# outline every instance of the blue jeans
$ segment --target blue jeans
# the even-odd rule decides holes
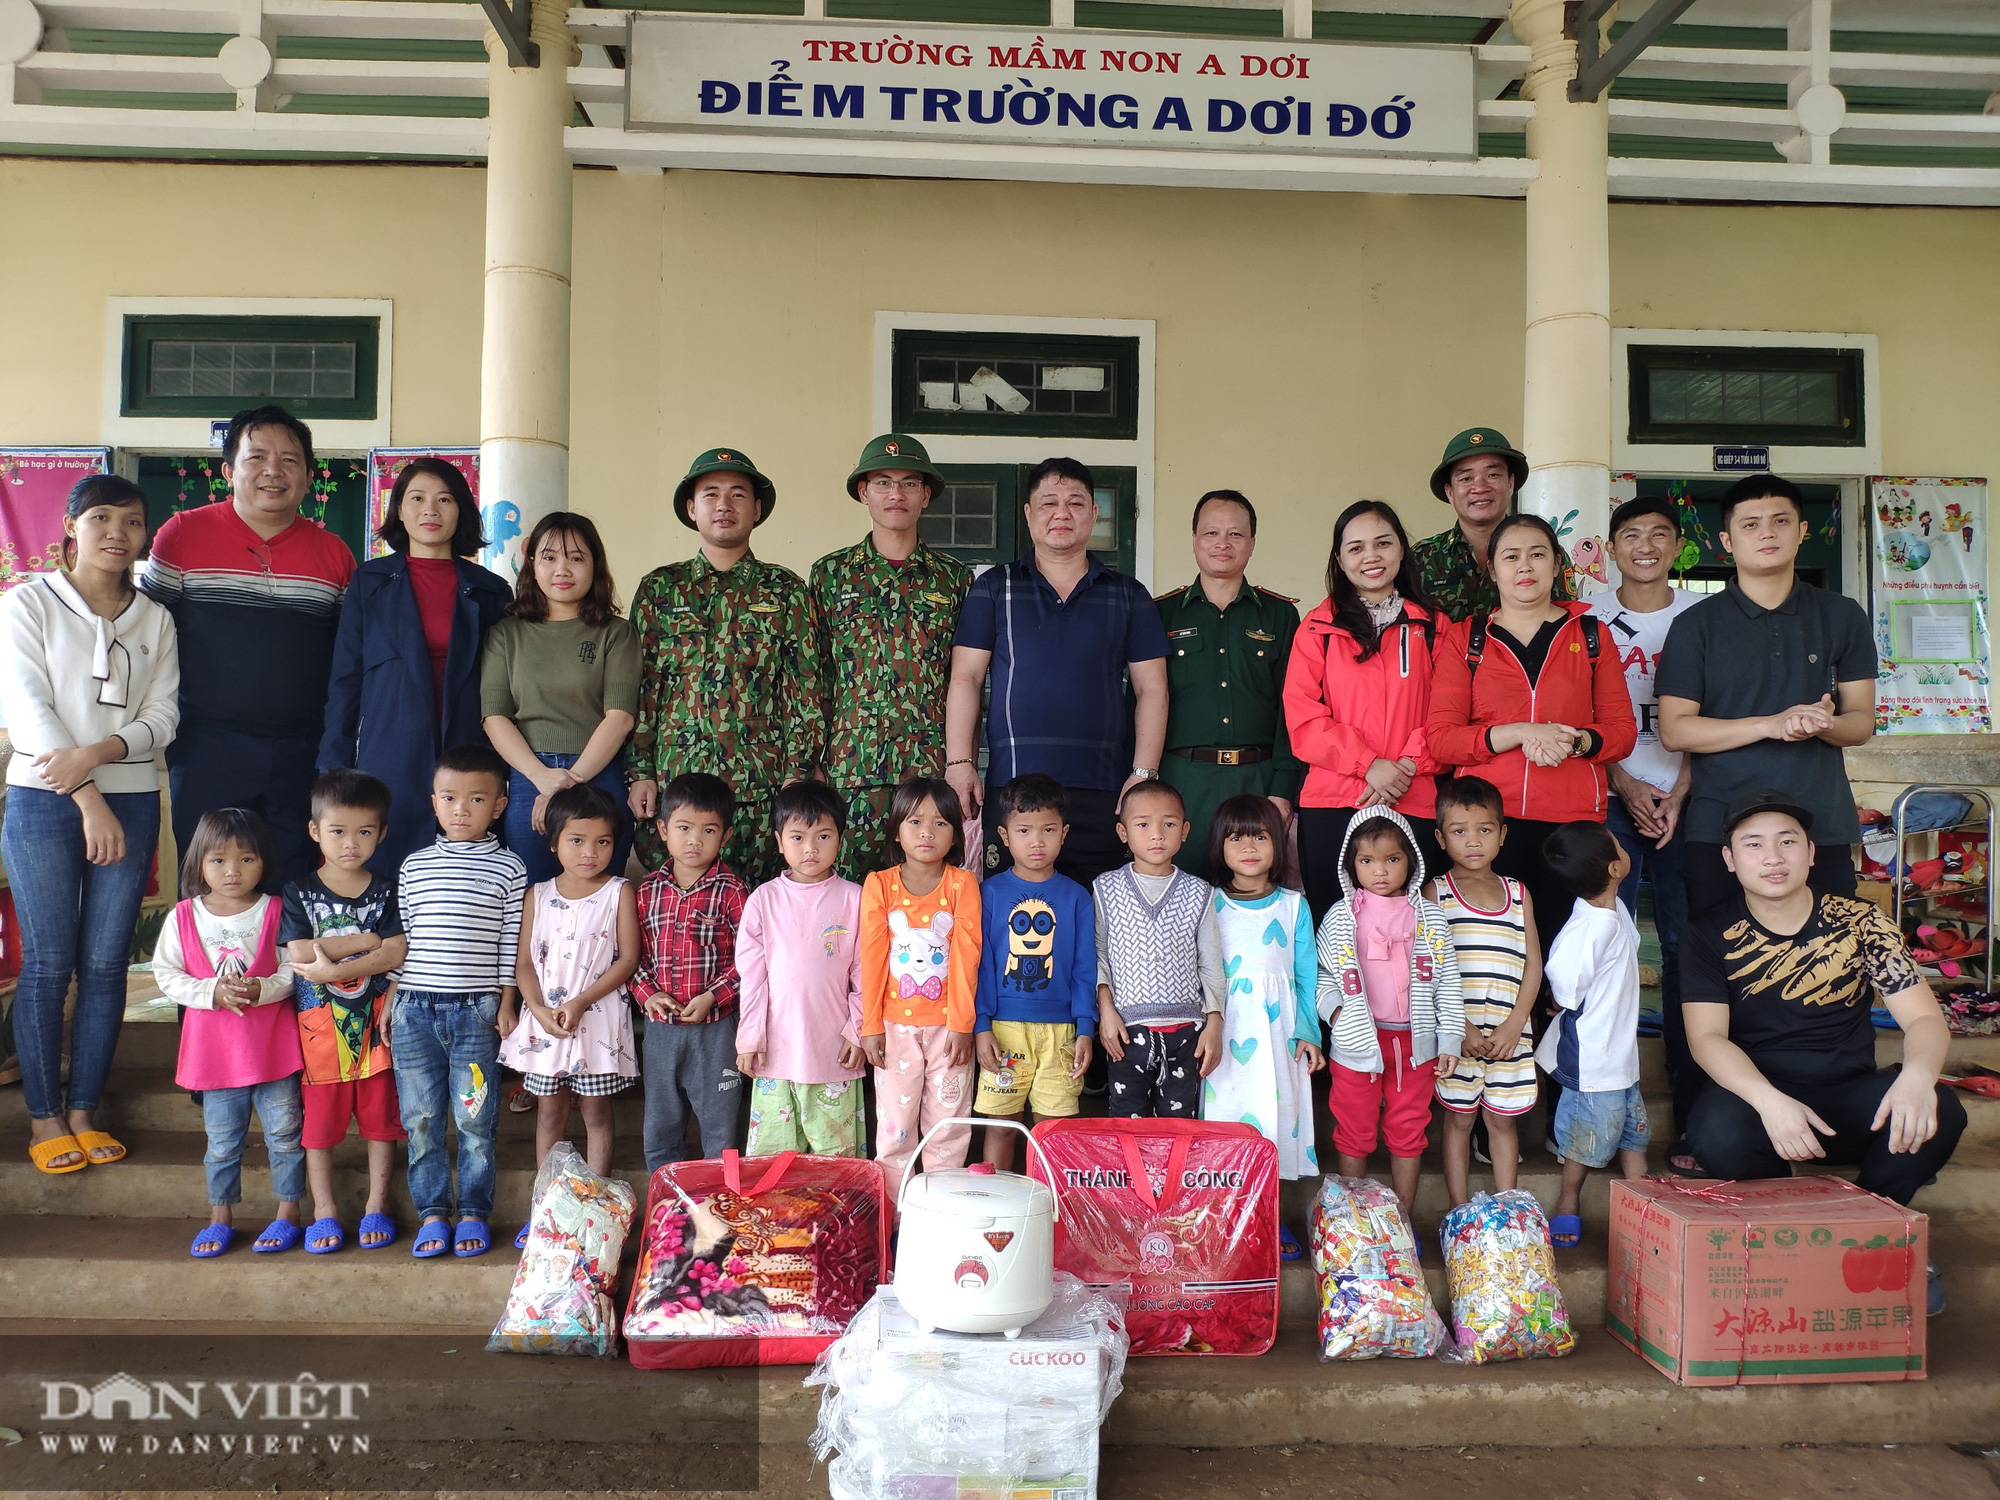
[[[552,879],[560,873],[560,866],[545,836],[532,828],[532,811],[539,792],[518,770],[510,773],[507,807],[503,815],[506,846],[524,861],[529,886]],[[615,758],[591,783],[606,792],[622,811],[626,806],[626,786],[620,758]],[[619,818],[611,873],[623,876],[633,843],[633,827],[629,815]],[[574,765],[579,756],[542,752],[537,756],[545,766],[563,770]]]
[[[1619,1151],[1643,1151],[1649,1143],[1650,1131],[1641,1089],[1636,1083],[1624,1089],[1588,1092],[1562,1088],[1553,1120],[1553,1130],[1563,1158],[1597,1170],[1608,1166]]]
[[[207,1142],[204,1163],[210,1205],[232,1205],[241,1200],[241,1167],[252,1109],[262,1124],[268,1156],[274,1198],[278,1203],[297,1202],[305,1189],[305,1166],[301,1138],[303,1114],[299,1074],[293,1074],[283,1079],[250,1086],[203,1090],[200,1097]]]
[[[1664,849],[1654,847],[1654,841],[1639,834],[1621,800],[1614,796],[1607,800],[1607,825],[1631,862],[1631,869],[1619,889],[1620,900],[1636,913],[1636,900],[1642,870],[1652,886],[1654,919],[1662,956],[1661,977],[1664,1046],[1677,1136],[1684,1138],[1693,1104],[1706,1079],[1693,1060],[1686,1038],[1679,983],[1679,940],[1687,919],[1686,842],[1680,825]]]
[[[446,993],[404,989],[396,995],[390,1027],[390,1045],[403,1127],[408,1135],[409,1187],[422,1219],[451,1218],[451,1174],[444,1135],[448,1119],[457,1136],[458,1217],[490,1219],[495,1191],[494,1140],[498,1109],[499,1066],[498,993]]]
[[[20,927],[23,961],[12,1014],[30,1118],[50,1119],[67,1109],[86,1113],[97,1109],[122,1026],[134,928],[158,839],[161,803],[156,793],[109,793],[105,800],[125,831],[126,855],[116,866],[95,866],[86,859],[81,814],[73,799],[37,788],[10,786],[0,840]],[[65,1001],[73,974],[77,982],[67,1099],[59,1079]]]

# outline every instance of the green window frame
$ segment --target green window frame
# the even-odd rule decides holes
[[[895,430],[922,433],[1134,440],[1138,435],[1139,339],[1018,333],[937,332],[899,329],[893,334],[891,408]],[[981,376],[997,377],[999,384],[979,383],[994,395],[978,394],[981,409],[971,410],[939,405],[940,387],[952,387],[951,401],[961,400],[968,385]],[[1018,399],[1028,403],[1010,411],[997,403]]]
[[[1631,345],[1628,350],[1629,442],[1665,444],[1860,447],[1866,444],[1864,409],[1864,353],[1861,349]]]
[[[1030,549],[1024,510],[1028,478],[1034,464],[944,464],[937,465],[948,481],[946,493],[935,498],[919,524],[921,539],[975,566],[1012,561]],[[1108,567],[1133,576],[1136,554],[1137,469],[1123,466],[1091,466],[1099,505],[1099,522],[1090,551]]]
[[[274,402],[307,420],[374,420],[378,413],[378,374],[381,332],[379,319],[371,317],[127,316],[124,329],[120,414],[134,417],[225,418],[247,407]],[[209,384],[224,383],[229,389],[197,393],[194,367],[187,366],[188,380],[178,381],[180,356],[192,345],[195,359],[204,344],[215,350],[227,346],[272,347],[270,369],[256,363],[239,370],[233,361],[225,368],[218,357],[203,371]],[[341,359],[334,351],[348,349],[352,367],[346,390],[340,392]],[[313,389],[323,374],[337,389],[324,394]],[[333,355],[328,368],[320,369],[321,350]]]

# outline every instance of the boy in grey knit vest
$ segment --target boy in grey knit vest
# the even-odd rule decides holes
[[[1219,1063],[1226,987],[1212,887],[1173,864],[1187,834],[1187,817],[1179,792],[1153,780],[1134,787],[1121,799],[1116,832],[1133,854],[1133,862],[1098,877],[1094,884],[1098,962],[1099,1038],[1106,1053],[1109,1113],[1115,1117],[1199,1118],[1202,1080]]]

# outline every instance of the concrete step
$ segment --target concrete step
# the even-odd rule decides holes
[[[1930,1329],[1927,1378],[1921,1381],[1696,1389],[1679,1388],[1599,1329],[1583,1329],[1570,1357],[1465,1368],[1430,1360],[1320,1363],[1305,1328],[1286,1330],[1271,1353],[1255,1358],[1157,1358],[1133,1360],[1103,1432],[1105,1445],[1238,1449],[1313,1444],[1487,1449],[1498,1437],[1515,1447],[1777,1448],[1781,1444],[1987,1443],[1993,1438],[2000,1341],[1965,1319],[1942,1319]],[[639,1372],[624,1361],[486,1355],[476,1338],[311,1335],[254,1339],[189,1338],[178,1358],[132,1340],[133,1325],[113,1322],[9,1322],[0,1325],[15,1355],[0,1373],[0,1409],[32,1414],[43,1408],[42,1380],[100,1381],[114,1369],[143,1364],[145,1374],[290,1382],[305,1366],[321,1381],[367,1381],[366,1425],[377,1442],[439,1437],[485,1442],[535,1438],[655,1443],[663,1465],[676,1461],[675,1447],[732,1428],[739,1443],[802,1444],[816,1422],[820,1393],[803,1385],[804,1367]]]
[[[0,1156],[0,1214],[199,1219],[207,1217],[203,1135],[195,1131],[133,1132],[120,1137],[130,1154],[119,1163],[58,1176],[41,1173],[22,1154]],[[1967,1105],[1982,1124],[1977,1134],[1967,1134],[1951,1167],[1919,1196],[1917,1206],[1933,1216],[1990,1216],[2000,1228],[2000,1101],[1973,1099]],[[528,1212],[534,1174],[532,1140],[511,1136],[497,1142],[496,1220],[518,1225]],[[358,1216],[366,1195],[365,1147],[352,1136],[333,1152],[336,1204],[349,1221]],[[1561,1169],[1532,1131],[1526,1142],[1519,1183],[1547,1206],[1555,1201]],[[1436,1144],[1427,1155],[1416,1204],[1417,1225],[1429,1233],[1449,1206]],[[271,1202],[268,1165],[261,1143],[252,1142],[242,1161],[243,1212],[247,1220]],[[612,1173],[644,1193],[645,1177],[642,1143],[635,1132],[620,1135],[615,1144]],[[1587,1227],[1600,1232],[1606,1224],[1611,1174],[1597,1171],[1588,1178],[1580,1206]],[[1318,1184],[1313,1179],[1283,1184],[1280,1210],[1287,1223],[1302,1227]],[[391,1192],[391,1209],[407,1222],[414,1213],[403,1152],[397,1150]],[[1656,1142],[1649,1153],[1652,1171],[1665,1172],[1666,1142]],[[1470,1181],[1474,1191],[1491,1190],[1490,1169],[1476,1166]],[[1851,1179],[1854,1168],[1823,1169]],[[1388,1161],[1378,1155],[1373,1166],[1385,1170]]]
[[[378,1251],[362,1251],[353,1244],[332,1255],[308,1257],[302,1249],[279,1255],[252,1254],[248,1242],[265,1222],[262,1214],[238,1216],[239,1241],[219,1263],[197,1261],[187,1251],[195,1226],[180,1219],[21,1219],[0,1248],[0,1304],[19,1314],[36,1309],[150,1327],[200,1308],[213,1325],[246,1331],[339,1323],[366,1307],[382,1327],[472,1334],[489,1332],[504,1305],[517,1265],[510,1227],[488,1255],[465,1260],[447,1256],[419,1264],[408,1254],[412,1237],[407,1222],[397,1243]],[[1945,1269],[1952,1314],[2000,1327],[2000,1257],[1984,1229],[1936,1223],[1931,1255]],[[1559,1283],[1574,1326],[1596,1328],[1604,1322],[1607,1280],[1604,1239],[1593,1234],[1578,1248],[1556,1252]],[[1308,1261],[1280,1266],[1280,1319],[1285,1328],[1312,1328],[1318,1313],[1316,1282]],[[1425,1270],[1433,1301],[1449,1317],[1447,1282],[1433,1235],[1427,1242]],[[621,1308],[638,1253],[629,1243],[618,1300]]]

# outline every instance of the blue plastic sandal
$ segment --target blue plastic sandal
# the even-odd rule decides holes
[[[516,1250],[525,1250],[529,1242],[532,1224],[524,1224],[518,1233],[514,1242]]]
[[[258,1236],[252,1247],[252,1252],[272,1254],[286,1252],[298,1246],[304,1238],[304,1231],[296,1222],[275,1218]]]
[[[1303,1257],[1304,1251],[1290,1227],[1281,1225],[1279,1234],[1280,1244],[1280,1259],[1286,1261],[1296,1261]]]
[[[345,1242],[344,1231],[338,1219],[330,1216],[314,1221],[307,1229],[305,1235],[307,1253],[313,1254],[325,1254],[335,1252],[343,1248]],[[332,1243],[322,1244],[317,1242],[330,1237]]]
[[[214,1258],[224,1253],[231,1245],[236,1233],[230,1224],[209,1223],[193,1239],[189,1253],[196,1258]]]
[[[466,1219],[460,1221],[454,1234],[453,1253],[457,1258],[470,1258],[486,1254],[490,1247],[490,1227],[484,1219]]]
[[[358,1228],[358,1242],[361,1249],[380,1249],[394,1243],[397,1232],[394,1220],[387,1213],[371,1212],[363,1215]],[[371,1234],[380,1234],[386,1237],[371,1244],[367,1237]]]
[[[1583,1231],[1580,1215],[1554,1215],[1549,1220],[1550,1235],[1553,1245],[1560,1248],[1575,1248],[1580,1242]]]
[[[442,1219],[429,1219],[422,1224],[412,1248],[413,1258],[434,1258],[444,1255],[450,1247],[450,1236],[446,1221]]]

